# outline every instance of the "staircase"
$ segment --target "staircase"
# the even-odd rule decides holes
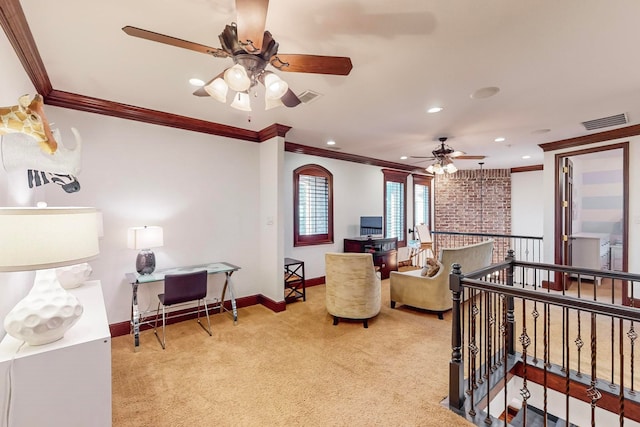
[[[565,421],[551,414],[547,414],[547,423],[544,422],[544,412],[537,408],[531,406],[527,406],[526,415],[526,426],[525,425],[525,410],[510,407],[508,412],[512,412],[514,408],[517,413],[509,422],[510,427],[567,427],[567,425]],[[579,427],[570,422],[569,426],[574,427]]]

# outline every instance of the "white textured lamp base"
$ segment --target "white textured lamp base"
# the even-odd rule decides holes
[[[83,263],[70,266],[56,268],[55,270],[57,278],[61,286],[65,289],[72,289],[78,287],[88,280],[92,272],[92,267],[87,263]]]
[[[83,313],[83,307],[76,297],[72,295],[62,288],[57,278],[55,269],[37,270],[33,287],[27,296],[22,300],[9,312],[4,321],[4,326],[7,333],[17,339],[24,341],[30,345],[41,345],[53,342],[63,337],[66,331],[73,326]]]

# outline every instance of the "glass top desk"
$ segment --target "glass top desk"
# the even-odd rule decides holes
[[[139,346],[140,324],[150,324],[152,320],[142,320],[142,315],[149,313],[140,313],[138,305],[137,293],[139,285],[152,282],[164,281],[165,275],[171,274],[183,274],[201,270],[205,270],[210,274],[225,273],[225,280],[220,300],[215,303],[219,304],[220,312],[229,311],[224,305],[225,297],[227,290],[229,291],[234,325],[237,324],[237,309],[233,285],[230,279],[233,273],[241,268],[226,262],[214,262],[206,264],[170,268],[157,270],[150,274],[145,275],[141,275],[137,273],[126,273],[125,275],[128,281],[132,286],[131,328],[131,331],[134,336],[134,350],[139,351]],[[216,305],[213,309],[217,309]]]

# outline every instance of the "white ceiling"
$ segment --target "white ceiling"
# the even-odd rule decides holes
[[[473,155],[486,155],[484,168],[504,168],[542,164],[543,156],[538,144],[589,134],[580,122],[626,112],[631,125],[640,123],[640,24],[640,0],[555,0],[525,1],[503,0],[328,0],[318,1],[270,0],[266,28],[280,44],[279,52],[342,56],[351,57],[353,69],[348,77],[278,72],[297,95],[308,89],[324,95],[310,104],[264,111],[261,96],[253,101],[253,113],[240,112],[209,97],[195,97],[188,79],[194,76],[206,81],[233,64],[230,58],[223,59],[126,35],[120,28],[128,25],[219,48],[218,34],[235,19],[235,0],[112,0],[108,1],[62,0],[51,1],[23,0],[21,4],[54,89],[258,131],[276,122],[292,127],[285,140],[299,144],[325,148],[327,139],[334,139],[340,151],[410,165],[417,159],[400,160],[400,155],[427,156],[436,146],[438,136],[448,136],[451,147]],[[488,99],[472,99],[469,94],[488,85],[501,88],[498,94]],[[478,168],[477,160],[456,160],[460,169]],[[438,105],[445,109],[440,113],[426,114],[427,108]],[[506,142],[494,142],[495,137],[506,137]]]

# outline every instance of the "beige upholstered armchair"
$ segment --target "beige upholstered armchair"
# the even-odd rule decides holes
[[[456,248],[449,248],[441,249],[438,261],[439,271],[432,277],[421,276],[421,270],[416,270],[401,272],[392,271],[390,275],[390,307],[394,309],[397,303],[436,312],[439,318],[443,319],[443,313],[452,308],[452,298],[449,286],[449,276],[452,264],[457,263],[461,264],[463,274],[471,272],[490,265],[492,260],[493,240]]]
[[[372,255],[368,253],[325,253],[325,260],[326,306],[328,312],[334,317],[333,325],[337,325],[340,318],[362,320],[364,327],[368,328],[368,320],[379,313],[381,306],[381,281],[374,268]]]

